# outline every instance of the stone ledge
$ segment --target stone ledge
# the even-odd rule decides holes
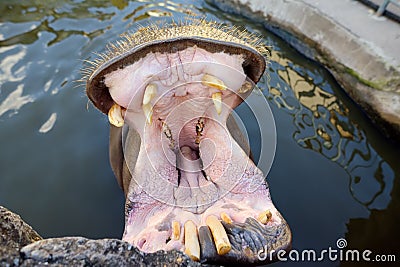
[[[390,138],[400,141],[400,64],[397,59],[385,56],[382,50],[371,43],[361,39],[338,22],[305,1],[283,0],[208,0],[223,11],[239,14],[262,23],[268,29],[287,41],[298,50],[306,56],[324,64],[354,101],[358,103],[383,132]]]
[[[82,237],[66,237],[43,239],[27,224],[23,221],[19,215],[15,214],[4,207],[0,206],[0,266],[144,266],[194,266],[213,266],[211,265],[203,265],[197,262],[192,261],[189,257],[178,251],[158,251],[154,253],[143,253],[130,244],[124,241],[116,239],[105,239],[95,240]]]

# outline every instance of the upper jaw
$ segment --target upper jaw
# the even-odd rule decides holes
[[[208,98],[215,108],[215,113],[220,114],[224,108],[223,100],[228,100],[227,96],[233,92],[243,97],[251,91],[253,83],[247,79],[242,66],[243,60],[240,55],[230,55],[222,53],[216,54],[211,54],[205,50],[194,47],[190,47],[185,50],[170,54],[151,53],[141,60],[131,65],[107,74],[104,81],[115,104],[136,113],[144,114],[144,118],[139,116],[135,117],[135,127],[139,132],[144,128],[146,120],[151,125],[154,111],[158,111],[159,118],[164,119],[169,114],[172,106],[176,106],[188,99],[199,98]],[[241,101],[235,103],[227,103],[229,107],[232,104],[238,105]],[[111,117],[119,115],[115,111]],[[116,120],[110,120],[111,124]],[[157,102],[158,106],[154,107]]]

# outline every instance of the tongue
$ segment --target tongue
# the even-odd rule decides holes
[[[197,156],[197,151],[193,150],[188,146],[183,146],[180,150],[177,155],[177,167],[180,172],[180,180],[178,183],[183,185],[187,183],[190,189],[194,190],[198,189],[201,182],[200,180],[205,178],[202,174],[201,167],[201,159]]]
[[[175,189],[174,195],[178,204],[183,206],[183,209],[197,214],[201,213],[213,204],[213,199],[218,195],[216,186],[211,182],[206,180],[205,173],[202,169],[202,162],[198,155],[198,151],[194,150],[188,146],[183,146],[177,154],[177,168],[179,169],[178,188]]]

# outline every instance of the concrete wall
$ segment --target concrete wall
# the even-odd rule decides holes
[[[357,2],[348,0],[323,1],[299,0],[209,0],[215,5],[225,12],[236,13],[260,22],[268,29],[285,39],[301,52],[325,65],[350,96],[365,110],[368,115],[386,135],[400,142],[400,25],[391,21],[379,22],[379,18],[374,18],[365,6]]]

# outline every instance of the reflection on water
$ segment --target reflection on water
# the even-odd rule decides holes
[[[272,61],[270,73],[271,79],[269,86],[268,96],[273,103],[284,110],[293,117],[293,122],[296,129],[292,136],[301,147],[313,150],[341,166],[349,174],[349,189],[355,200],[370,209],[376,208],[381,209],[385,208],[390,200],[390,193],[393,185],[394,173],[383,159],[368,143],[365,132],[358,126],[356,121],[352,121],[349,117],[349,110],[334,94],[329,83],[321,78],[318,73],[313,72],[291,62],[286,58],[282,57],[276,51],[272,55]]]
[[[11,92],[3,101],[0,106],[0,116],[9,111],[16,111],[22,107],[24,105],[30,102],[32,102],[35,100],[30,96],[22,96],[23,90],[23,86],[19,84],[15,91]]]
[[[72,0],[26,1],[2,0],[0,4],[0,130],[1,148],[0,159],[0,203],[19,213],[44,236],[81,235],[91,237],[120,237],[123,229],[123,195],[116,183],[108,163],[108,123],[105,117],[89,105],[82,86],[75,82],[79,78],[83,60],[93,58],[93,52],[101,52],[109,41],[116,40],[120,34],[137,25],[160,19],[179,21],[186,16],[206,16],[211,19],[242,25],[264,36],[266,41],[274,50],[268,71],[270,78],[260,85],[273,109],[278,130],[277,155],[269,179],[274,200],[292,226],[295,247],[322,249],[332,245],[338,237],[349,237],[357,247],[367,247],[378,240],[373,237],[360,241],[360,229],[373,223],[372,217],[379,212],[384,224],[391,229],[398,199],[392,192],[398,189],[399,169],[396,149],[374,129],[358,109],[343,93],[328,73],[318,65],[305,59],[257,24],[239,17],[222,13],[202,0],[192,1],[188,4],[184,1],[95,1]],[[382,235],[381,240],[396,241],[396,235]],[[313,215],[304,216],[304,210],[313,210]]]
[[[57,113],[52,113],[47,121],[40,127],[39,132],[41,133],[45,133],[51,130],[53,127],[55,123],[57,117]]]

